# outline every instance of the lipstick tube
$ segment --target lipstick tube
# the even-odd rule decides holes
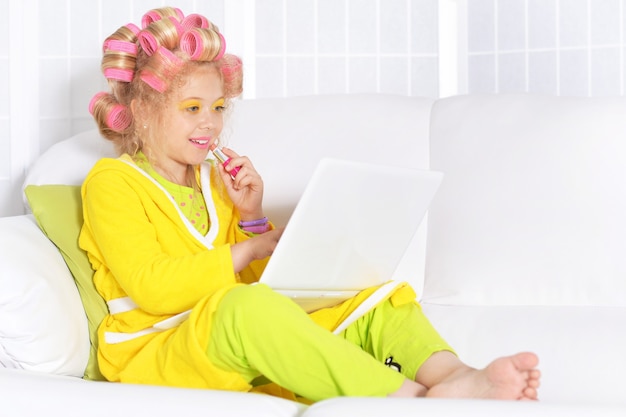
[[[230,162],[231,158],[225,155],[220,148],[216,147],[215,146],[212,150],[213,154],[224,167],[225,169],[229,162]],[[240,169],[240,167],[236,167],[228,171],[232,179],[234,179]]]

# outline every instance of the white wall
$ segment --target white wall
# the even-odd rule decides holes
[[[438,93],[437,32],[437,0],[410,1],[404,0],[321,0],[312,1],[291,0],[266,0],[256,2],[256,93],[257,97],[336,93],[378,92],[436,97]]]
[[[245,68],[245,98],[313,94],[374,92],[433,97],[467,93],[524,91],[565,95],[611,95],[624,93],[624,0],[177,0],[169,2],[158,0],[0,0],[0,216],[22,213],[20,186],[28,165],[52,144],[93,126],[86,104],[94,93],[107,87],[99,69],[101,41],[126,22],[139,23],[142,14],[152,8],[172,4],[187,13],[201,12],[221,28],[228,42],[228,50],[243,57]]]
[[[603,96],[624,94],[625,0],[465,0],[467,4],[468,50],[468,92],[528,92],[572,96]]]

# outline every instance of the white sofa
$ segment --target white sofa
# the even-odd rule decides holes
[[[66,252],[62,255],[38,227],[33,214],[0,218],[0,414],[4,416],[196,415],[245,416],[469,416],[626,416],[626,107],[625,98],[563,98],[523,95],[461,96],[438,100],[382,95],[319,96],[238,101],[228,130],[230,147],[250,157],[266,181],[266,212],[277,224],[285,223],[318,159],[327,156],[443,171],[445,177],[425,220],[394,276],[413,283],[426,313],[467,363],[481,368],[494,357],[528,349],[539,354],[543,376],[539,402],[510,402],[475,400],[337,398],[306,406],[264,395],[125,385],[81,379],[90,360],[89,323],[84,307],[86,289],[74,283],[69,267],[76,267]],[[96,158],[113,154],[111,145],[91,130],[57,144],[40,157],[27,175],[26,185],[79,184]],[[32,207],[35,216],[42,216],[48,207]],[[65,226],[60,219],[50,227]],[[65,196],[55,200],[63,207]]]

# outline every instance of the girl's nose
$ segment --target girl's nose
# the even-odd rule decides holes
[[[203,112],[202,116],[201,123],[200,127],[204,129],[209,129],[215,126],[216,118],[220,116],[211,109],[207,109]]]

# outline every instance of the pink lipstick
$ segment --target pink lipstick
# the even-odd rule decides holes
[[[210,149],[215,157],[216,157],[225,169],[227,166],[231,159],[231,158],[224,154],[220,147],[219,149],[216,144],[211,144]],[[236,167],[228,171],[232,179],[234,179],[241,167]]]

